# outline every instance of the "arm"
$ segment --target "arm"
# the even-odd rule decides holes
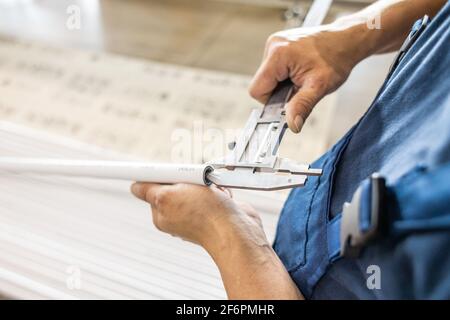
[[[259,216],[251,207],[245,204],[236,204],[235,210],[241,211],[241,217],[229,226],[229,230],[223,231],[219,239],[206,246],[207,250],[214,260],[220,271],[225,288],[230,299],[303,299],[303,297],[295,284],[290,277],[284,266],[266,239]]]
[[[288,273],[266,239],[259,217],[249,205],[235,203],[229,192],[213,187],[205,187],[181,184],[176,185],[134,184],[131,190],[137,197],[150,203],[152,208],[152,215],[155,226],[160,230],[200,245],[211,255],[219,269],[229,298],[234,299],[301,299],[301,295]]]
[[[288,124],[291,130],[296,133],[300,131],[305,121],[316,104],[326,95],[334,91],[344,83],[351,71],[360,61],[373,54],[389,52],[398,49],[402,44],[414,22],[426,14],[433,17],[447,0],[382,0],[357,13],[341,18],[328,25],[312,28],[297,28],[279,32],[272,35],[267,42],[262,64],[255,75],[250,87],[250,95],[264,104],[279,81],[290,78],[299,90],[288,103],[286,115]],[[381,29],[371,27],[374,21],[380,21]]]
[[[361,11],[343,18],[337,20],[335,24],[349,27],[353,26],[361,28],[361,21],[363,24],[364,32],[367,33],[367,41],[371,44],[361,57],[364,58],[373,54],[386,53],[394,51],[399,49],[407,36],[414,22],[426,15],[433,17],[443,6],[447,0],[381,0]],[[381,25],[380,29],[372,28],[374,29],[367,28],[367,21],[375,21],[378,15]]]
[[[398,48],[414,20],[425,14],[433,15],[446,0],[387,0],[380,2],[357,14],[341,19],[330,25],[312,29],[295,29],[275,34],[268,41],[264,61],[254,79],[251,90],[253,96],[263,101],[268,97],[278,82],[290,77],[300,89],[290,102],[287,113],[290,128],[298,132],[304,120],[317,102],[326,94],[333,91],[344,82],[354,65],[369,55]],[[303,299],[302,295],[266,239],[259,217],[250,207],[235,202],[227,191],[212,187],[193,186],[181,184],[176,185],[134,184],[131,190],[135,195],[151,205],[154,225],[160,230],[200,245],[206,249],[218,266],[229,298],[234,299]],[[365,22],[361,22],[361,17],[367,19],[381,12],[382,30],[369,30]],[[300,116],[300,126],[294,125],[295,116]]]

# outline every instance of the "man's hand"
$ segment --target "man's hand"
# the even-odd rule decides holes
[[[246,232],[253,237],[253,241],[259,245],[264,245],[268,243],[264,234],[259,216],[251,207],[243,203],[239,204],[233,200],[230,191],[213,186],[207,187],[186,184],[166,185],[137,183],[132,186],[131,190],[136,197],[151,204],[153,223],[159,230],[200,245],[213,254],[216,250],[220,251],[229,242],[229,238],[237,233],[243,233],[243,226],[247,227]],[[239,236],[247,237],[246,233]]]
[[[350,31],[355,32],[357,37],[361,35],[355,30],[340,31],[332,25],[313,28],[300,28],[287,30],[273,34],[267,41],[262,64],[253,78],[250,88],[250,95],[264,104],[278,83],[289,77],[298,90],[288,103],[286,109],[286,115],[288,126],[293,132],[298,133],[316,104],[326,95],[337,89],[348,77],[352,69],[361,58],[361,50],[354,48],[355,37],[349,36]]]
[[[229,297],[235,299],[276,299],[301,298],[301,295],[267,240],[258,214],[248,205],[235,202],[229,192],[214,186],[206,187],[182,184],[172,185],[162,185],[137,183],[132,186],[133,194],[151,205],[153,221],[155,225],[159,230],[195,243],[204,247],[214,260],[219,268]]]
[[[326,95],[334,91],[342,85],[356,64],[372,54],[388,52],[399,48],[407,35],[414,21],[426,14],[432,17],[447,0],[385,0],[378,2],[355,14],[344,17],[331,24],[313,28],[297,28],[278,32],[269,37],[263,56],[263,61],[253,79],[249,89],[250,95],[262,103],[266,102],[279,82],[290,78],[296,87],[297,91],[286,106],[286,119],[289,127],[294,133],[298,133],[316,104]],[[381,23],[381,27],[377,29],[369,26],[377,18]]]

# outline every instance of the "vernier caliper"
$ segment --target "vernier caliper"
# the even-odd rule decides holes
[[[322,169],[311,169],[309,165],[299,164],[289,159],[278,157],[278,150],[287,126],[285,118],[285,106],[293,93],[294,87],[290,80],[285,80],[278,85],[262,110],[253,110],[241,134],[236,141],[229,145],[231,151],[225,158],[209,163],[213,169],[206,175],[206,179],[219,186],[234,188],[261,190],[276,190],[302,186],[306,183],[307,177],[321,175]],[[311,27],[318,26],[323,22],[333,0],[314,0],[304,21],[303,27]]]
[[[236,141],[229,144],[231,151],[225,158],[208,163],[214,170],[207,175],[207,179],[216,185],[225,187],[260,190],[273,190],[290,188],[304,185],[309,175],[319,175],[323,172],[319,169],[310,169],[309,165],[299,164],[289,159],[278,157],[278,150],[287,126],[285,118],[285,105],[292,94],[294,88],[290,80],[286,80],[278,85],[262,110],[253,110],[242,132]]]
[[[308,176],[314,176],[321,175],[322,169],[311,169],[309,165],[299,164],[289,159],[278,157],[278,150],[287,127],[285,116],[285,106],[295,89],[289,79],[279,84],[263,109],[253,110],[242,132],[235,142],[229,145],[230,153],[223,158],[200,165],[170,164],[163,164],[127,161],[102,161],[78,160],[22,158],[0,157],[0,171],[19,173],[25,172],[29,173],[92,177],[158,183],[188,183],[204,185],[214,184],[221,187],[260,190],[277,190],[302,186],[306,183]],[[316,0],[308,13],[303,26],[313,26],[321,24],[333,0]]]

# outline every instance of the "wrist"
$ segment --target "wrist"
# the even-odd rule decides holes
[[[377,52],[379,49],[380,43],[380,39],[382,39],[381,30],[369,28],[368,23],[365,19],[349,16],[351,17],[344,17],[337,20],[331,24],[331,29],[337,33],[344,50],[345,58],[343,61],[350,61],[353,67],[361,61]]]
[[[262,228],[254,219],[243,212],[238,211],[230,213],[223,219],[216,219],[211,228],[211,231],[201,244],[204,248],[215,261],[218,265],[223,260],[227,260],[243,253],[251,255],[254,254],[265,253],[273,251],[270,244],[267,240]]]
[[[228,212],[226,221],[222,221],[216,225],[215,236],[203,245],[215,262],[220,272],[227,295],[231,299],[302,299],[303,297],[294,283],[280,260],[265,237],[263,230],[258,218],[252,213],[238,209]]]

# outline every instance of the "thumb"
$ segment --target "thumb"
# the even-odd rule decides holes
[[[325,95],[325,91],[321,88],[315,85],[310,81],[305,81],[294,96],[290,100],[286,106],[286,118],[288,126],[293,133],[299,133],[301,130],[306,120],[315,106],[323,97]]]

